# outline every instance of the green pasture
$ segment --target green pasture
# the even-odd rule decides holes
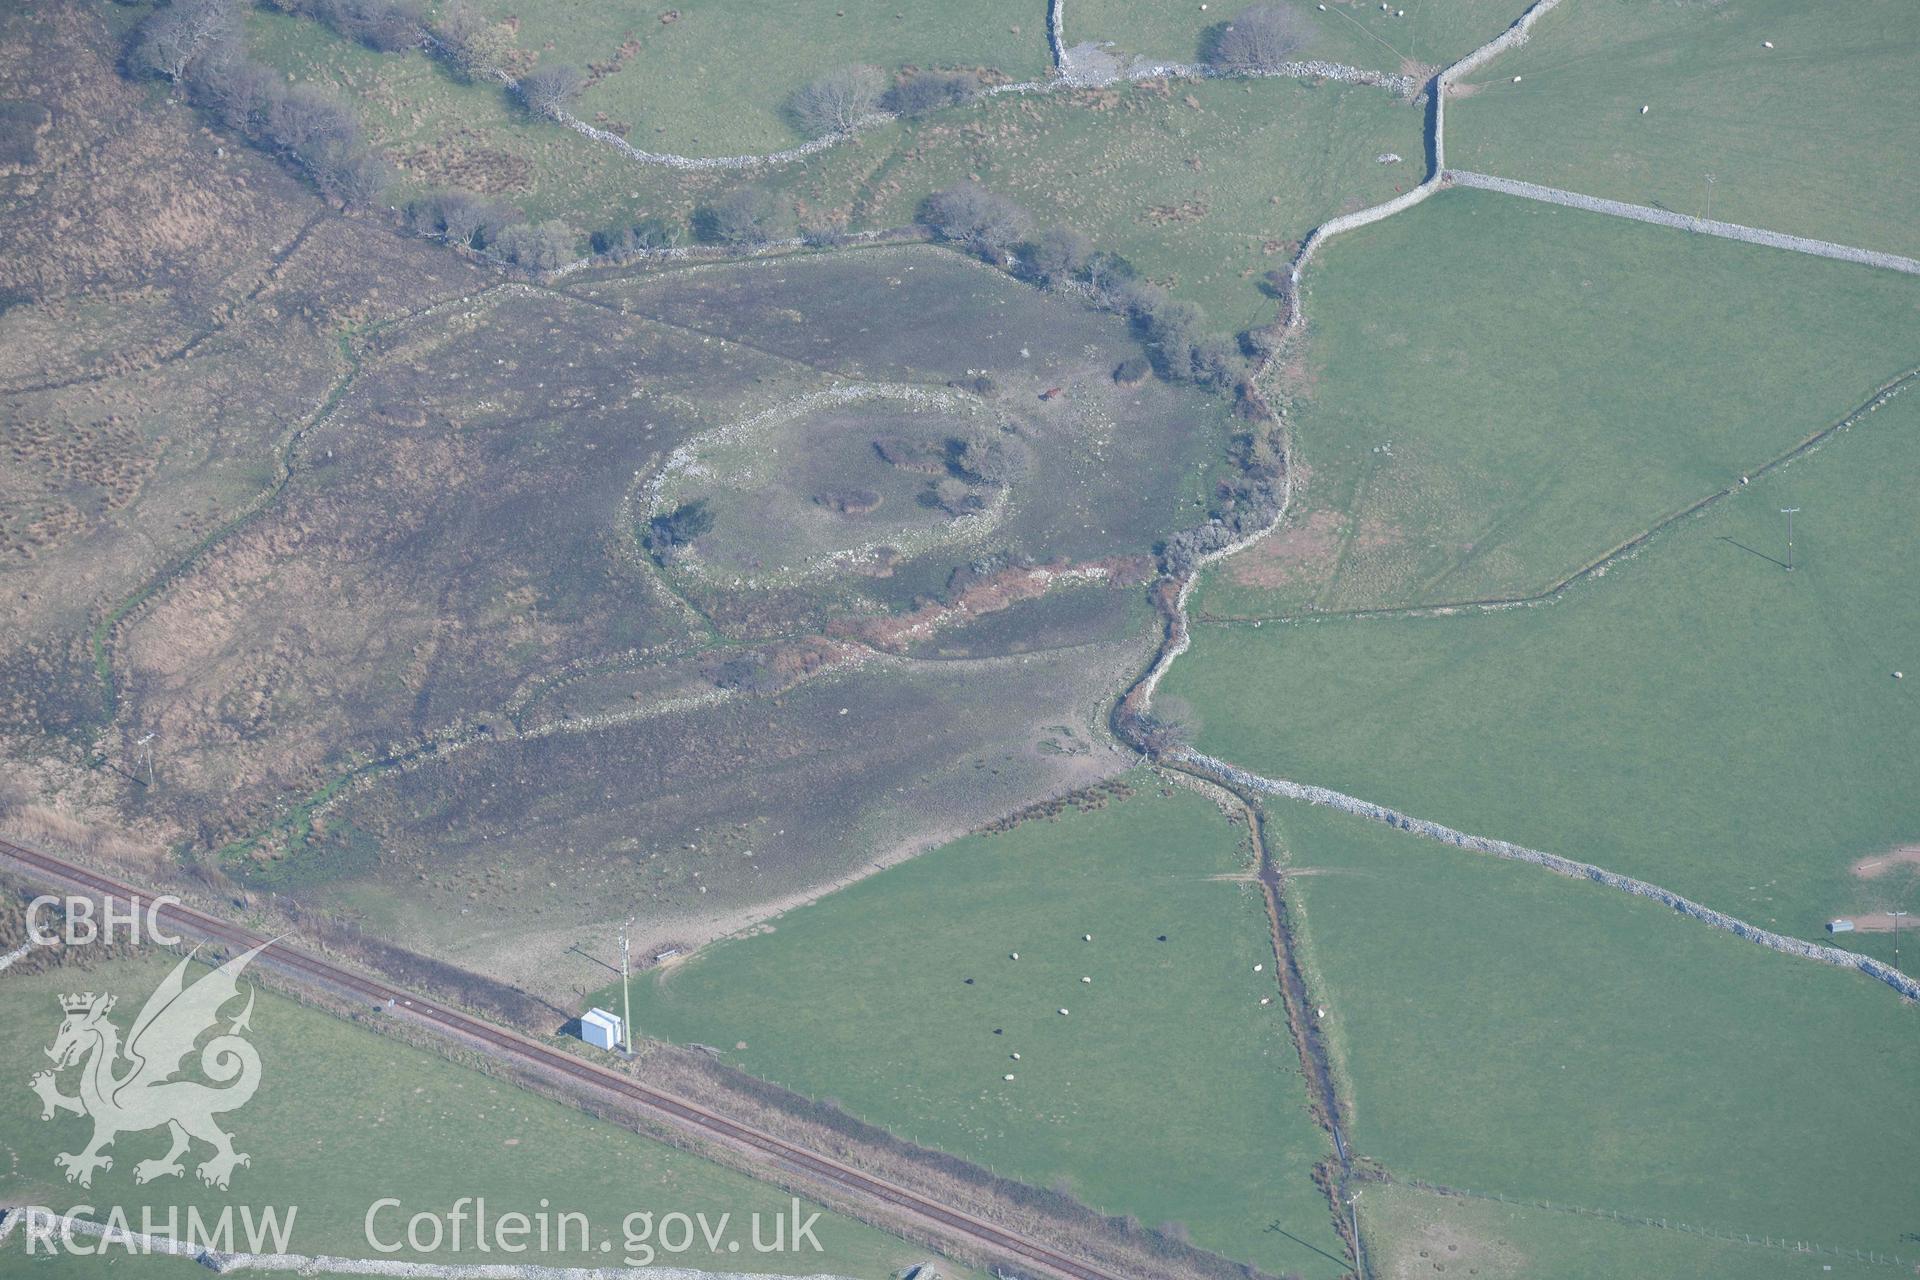
[[[428,191],[452,187],[492,196],[522,208],[533,220],[556,218],[583,232],[652,214],[684,222],[699,201],[734,184],[733,176],[686,172],[636,164],[608,146],[528,114],[497,84],[461,81],[444,66],[418,53],[380,54],[341,38],[314,20],[253,8],[246,17],[249,54],[294,80],[334,90],[353,106],[370,142],[395,166],[397,182],[386,198],[397,205]]]
[[[1396,217],[1330,241],[1306,278],[1309,337],[1304,366],[1289,378],[1296,491],[1286,530],[1218,568],[1196,600],[1201,614],[1244,617],[1532,596],[1707,494],[1727,487],[1846,414],[1881,385],[1920,362],[1920,279],[1476,191],[1449,191]]]
[[[1920,1023],[1892,991],[1858,973],[1772,952],[1638,898],[1532,867],[1457,849],[1328,810],[1290,803],[1273,806],[1268,830],[1285,848],[1306,977],[1352,1111],[1351,1142],[1395,1178],[1728,1232],[1915,1257],[1911,1157],[1903,1139],[1920,1119],[1920,1097],[1906,1084],[1920,1060]],[[1518,1275],[1777,1274],[1779,1255],[1742,1246],[1731,1269],[1689,1270],[1680,1259],[1640,1269],[1618,1243],[1604,1245],[1620,1264],[1564,1259],[1573,1229],[1612,1234],[1630,1229],[1572,1218],[1535,1224],[1523,1249],[1554,1249]],[[1363,1220],[1378,1189],[1363,1190]],[[1683,1235],[1633,1228],[1678,1243]]]
[[[583,232],[655,215],[684,225],[698,207],[744,184],[775,191],[798,224],[882,228],[910,224],[928,193],[976,177],[1027,206],[1041,223],[1073,226],[1178,293],[1207,305],[1220,328],[1270,323],[1277,305],[1260,291],[1258,276],[1285,265],[1292,244],[1325,218],[1387,199],[1421,179],[1421,113],[1377,88],[1287,81],[1198,82],[1113,88],[1095,93],[1002,96],[916,121],[875,126],[848,142],[787,165],[749,170],[683,171],[633,163],[608,146],[526,115],[495,85],[464,83],[422,55],[371,53],[304,19],[257,11],[248,18],[252,55],[302,81],[333,87],[356,106],[370,139],[398,168],[397,201],[446,186],[483,192],[517,204],[535,219],[556,217]],[[628,135],[637,146],[680,151],[670,138],[635,130]],[[613,76],[588,93],[580,114],[608,126],[592,103],[620,78]],[[739,146],[766,151],[792,142],[784,136]]]
[[[61,1022],[58,994],[79,989],[119,993],[115,1018],[124,1035],[141,1003],[171,966],[172,957],[153,957],[5,979],[0,992],[0,1062],[12,1087],[0,1112],[0,1202],[46,1205],[60,1212],[78,1203],[94,1205],[97,1219],[119,1205],[137,1230],[143,1204],[162,1216],[170,1205],[215,1216],[226,1203],[297,1208],[290,1248],[296,1252],[361,1258],[381,1256],[368,1244],[363,1220],[375,1200],[398,1197],[404,1207],[375,1221],[384,1244],[404,1233],[407,1218],[417,1212],[445,1213],[459,1197],[486,1197],[490,1214],[568,1210],[587,1214],[592,1248],[527,1252],[514,1260],[555,1265],[603,1265],[626,1257],[624,1219],[635,1211],[733,1214],[742,1248],[709,1250],[696,1230],[694,1249],[655,1261],[713,1270],[885,1276],[927,1254],[845,1218],[824,1213],[815,1230],[823,1252],[757,1253],[751,1248],[750,1215],[761,1212],[769,1239],[773,1212],[786,1210],[790,1197],[780,1190],[266,991],[257,994],[250,1037],[262,1061],[262,1083],[250,1103],[221,1120],[252,1163],[236,1170],[228,1193],[201,1186],[192,1169],[206,1149],[190,1157],[185,1176],[136,1185],[133,1165],[166,1151],[165,1131],[123,1133],[111,1149],[115,1164],[84,1189],[66,1183],[52,1156],[82,1148],[92,1122],[66,1113],[47,1123],[25,1082],[47,1064],[42,1054]],[[107,1260],[55,1265],[23,1257],[18,1236],[0,1248],[0,1274],[80,1274],[88,1264],[105,1271]],[[179,1263],[114,1258],[110,1265],[143,1277],[173,1275]],[[433,1261],[475,1263],[502,1259],[473,1250],[470,1227],[465,1251],[432,1254]],[[597,1251],[601,1239],[612,1241],[611,1254]]]
[[[1652,545],[1543,606],[1423,616],[1199,628],[1193,651],[1174,666],[1163,688],[1191,705],[1201,748],[1261,772],[1328,786],[1467,831],[1496,836],[1638,876],[1790,936],[1817,937],[1830,917],[1914,906],[1915,879],[1899,872],[1866,881],[1848,873],[1851,861],[1920,839],[1912,761],[1920,757],[1920,562],[1912,555],[1912,478],[1920,464],[1920,389],[1910,390],[1810,454],[1655,539]],[[1889,938],[1854,932],[1836,940],[1884,957]],[[1785,508],[1796,507],[1795,570],[1785,572]]]
[[[1526,0],[1398,0],[1388,10],[1365,0],[1330,0],[1322,7],[1313,0],[1287,0],[1303,21],[1308,40],[1299,57],[1328,59],[1366,68],[1394,72],[1413,65],[1430,71],[1457,59],[1500,33],[1527,8]],[[1159,62],[1195,62],[1209,29],[1229,20],[1246,7],[1245,0],[1214,0],[1204,6],[1195,0],[1068,0],[1065,23],[1067,44],[1111,41],[1122,53],[1138,53]]]
[[[926,194],[974,177],[1022,204],[1042,223],[1078,228],[1098,246],[1124,254],[1144,273],[1207,308],[1217,325],[1230,330],[1274,321],[1278,305],[1260,292],[1259,276],[1288,264],[1292,244],[1327,217],[1388,200],[1422,178],[1421,116],[1416,109],[1378,88],[1281,80],[1180,82],[1043,96],[1006,96],[898,128],[898,140],[857,191],[830,185],[812,173],[794,175],[792,193],[811,205],[831,209],[860,195],[852,209],[861,225],[888,226],[909,222]],[[1380,164],[1385,154],[1401,155],[1401,163]]]
[[[1209,801],[1185,791],[1162,795],[1151,775],[1131,774],[1139,793],[1100,810],[1022,824],[1009,834],[972,836],[877,875],[635,984],[635,1027],[648,1036],[714,1045],[729,1063],[816,1097],[831,1097],[857,1117],[1038,1186],[1061,1184],[1098,1210],[1187,1225],[1196,1243],[1273,1271],[1337,1277],[1340,1247],[1309,1170],[1330,1148],[1307,1114],[1304,1084],[1280,1007],[1264,910],[1256,887],[1237,877],[1249,868],[1242,827],[1228,825]]]
[[[790,147],[805,139],[783,112],[790,94],[823,73],[857,62],[891,72],[903,66],[984,69],[1017,81],[1045,79],[1049,73],[1044,4],[1023,0],[976,0],[960,5],[913,0],[677,0],[644,8],[602,0],[583,5],[575,0],[487,0],[476,7],[499,18],[518,18],[517,45],[543,61],[566,62],[604,72],[581,98],[581,116],[605,115],[632,128],[629,139],[646,150],[701,156],[767,152]]]
[[[1439,1272],[1476,1276],[1483,1280],[1527,1280],[1548,1275],[1555,1280],[1614,1280],[1626,1276],[1715,1276],[1759,1280],[1788,1280],[1818,1276],[1823,1280],[1892,1275],[1880,1251],[1862,1251],[1862,1256],[1802,1253],[1760,1234],[1749,1245],[1740,1231],[1730,1240],[1707,1236],[1673,1221],[1667,1229],[1527,1205],[1440,1195],[1391,1184],[1364,1188],[1361,1221],[1375,1275],[1383,1280],[1428,1280]]]
[[[1843,5],[1811,5],[1792,0],[1731,0],[1725,3],[1677,3],[1672,0],[1571,0],[1539,23],[1529,44],[1486,65],[1448,112],[1448,158],[1451,165],[1694,214],[1753,226],[1920,257],[1920,169],[1911,160],[1920,139],[1920,81],[1912,72],[1920,50],[1920,25],[1908,0],[1855,0]]]

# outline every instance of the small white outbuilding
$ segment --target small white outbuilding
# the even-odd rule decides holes
[[[605,1010],[594,1007],[580,1018],[581,1038],[588,1043],[603,1049],[616,1049],[623,1041],[623,1027],[621,1017]]]

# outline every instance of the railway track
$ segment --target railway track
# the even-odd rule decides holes
[[[372,1007],[397,1014],[450,1037],[480,1046],[494,1056],[582,1083],[692,1131],[825,1182],[862,1199],[901,1211],[942,1235],[987,1249],[1011,1263],[1067,1280],[1127,1280],[1119,1273],[1101,1270],[972,1215],[949,1208],[927,1196],[722,1115],[693,1102],[401,988],[396,987],[285,944],[275,944],[256,961],[302,982],[365,1000]],[[0,838],[0,857],[17,865],[37,881],[145,909],[157,896],[45,853]],[[248,950],[269,939],[184,904],[161,903],[157,915],[170,926],[220,945]]]

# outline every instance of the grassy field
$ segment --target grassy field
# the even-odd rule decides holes
[[[636,947],[686,945],[870,871],[875,861],[914,853],[1051,794],[1095,781],[1119,765],[1097,736],[1099,711],[1147,657],[1139,620],[1123,616],[1103,625],[1096,642],[984,661],[878,662],[813,679],[776,696],[684,707],[577,732],[478,745],[429,766],[386,775],[335,805],[329,820],[380,841],[377,864],[337,866],[356,852],[329,840],[309,866],[309,902],[355,915],[377,934],[400,936],[471,967],[565,1000],[604,981],[604,967],[567,951],[575,943],[601,956],[623,920],[638,916]],[[595,708],[571,686],[556,696],[555,718]]]
[[[1293,420],[1297,491],[1287,530],[1219,568],[1198,596],[1201,613],[1253,617],[1530,595],[1836,421],[1887,380],[1919,362],[1920,282],[1909,277],[1478,192],[1456,191],[1330,243],[1308,277],[1309,348],[1287,384],[1299,403]]]
[[[1920,33],[1906,0],[1861,0],[1839,7],[1811,6],[1791,0],[1739,0],[1724,4],[1657,3],[1652,0],[1601,0],[1567,4],[1539,24],[1529,45],[1488,65],[1448,117],[1448,159],[1452,165],[1695,214],[1710,206],[1718,219],[1920,257],[1920,170],[1906,160],[1920,143],[1920,84],[1912,74]]]
[[[247,40],[251,56],[299,81],[335,90],[354,107],[370,142],[395,165],[397,182],[386,198],[397,204],[430,190],[452,187],[494,196],[520,207],[535,219],[557,218],[583,232],[647,213],[684,219],[701,199],[735,184],[733,176],[696,174],[633,164],[605,145],[526,114],[496,84],[463,82],[420,53],[378,54],[341,38],[317,22],[253,7],[247,17]]]
[[[783,114],[789,94],[825,72],[855,62],[890,71],[906,65],[994,70],[1009,80],[1044,80],[1050,67],[1044,5],[1025,0],[981,0],[963,5],[910,4],[892,0],[690,0],[643,9],[601,0],[586,5],[567,0],[486,0],[477,10],[518,21],[517,44],[531,55],[604,72],[582,97],[580,115],[602,114],[632,128],[628,138],[643,149],[691,155],[755,153],[790,147],[805,137]],[[671,23],[659,20],[668,11],[678,15]]]
[[[1455,60],[1498,34],[1526,9],[1526,0],[1399,0],[1391,12],[1364,0],[1329,0],[1323,10],[1310,0],[1289,0],[1308,30],[1308,42],[1299,56],[1334,60],[1367,68],[1391,71],[1422,67],[1433,69]],[[1206,33],[1246,7],[1240,0],[1230,0],[1205,6],[1193,1],[1175,4],[1166,0],[1072,0],[1066,7],[1067,44],[1112,41],[1122,52],[1142,54],[1156,61],[1196,62]]]
[[[1130,775],[1140,793],[1104,808],[964,840],[862,882],[635,985],[635,1026],[650,1036],[718,1045],[729,1062],[815,1096],[833,1096],[854,1115],[1040,1186],[1064,1179],[1082,1200],[1106,1212],[1184,1223],[1198,1244],[1273,1270],[1334,1277],[1341,1267],[1313,1251],[1341,1252],[1309,1170],[1329,1149],[1305,1110],[1305,1089],[1277,998],[1266,922],[1257,889],[1237,877],[1248,868],[1242,828],[1227,824],[1210,803],[1185,791],[1163,796],[1150,776]]]
[[[1730,1242],[1676,1229],[1661,1229],[1514,1204],[1441,1196],[1397,1185],[1378,1185],[1364,1189],[1362,1222],[1376,1276],[1383,1280],[1431,1280],[1437,1273],[1464,1274],[1488,1280],[1525,1280],[1546,1275],[1558,1280],[1614,1280],[1622,1276],[1737,1276],[1745,1280],[1788,1280],[1806,1278],[1889,1276],[1887,1264],[1849,1256],[1803,1254],[1764,1244],[1764,1233],[1751,1245],[1738,1238]]]
[[[1920,1053],[1920,1024],[1889,990],[1861,975],[1768,951],[1688,920],[1654,903],[1530,867],[1468,853],[1323,809],[1283,804],[1267,828],[1286,849],[1306,976],[1352,1110],[1351,1139],[1358,1154],[1381,1162],[1394,1177],[1728,1231],[1914,1256],[1911,1158],[1901,1139],[1920,1119],[1920,1098],[1905,1084]],[[1562,1261],[1582,1231],[1628,1231],[1591,1221],[1555,1218],[1532,1227],[1522,1249],[1554,1249],[1522,1275],[1583,1275]],[[1777,1254],[1739,1252],[1737,1265],[1710,1274],[1762,1274]],[[1688,1274],[1678,1261],[1649,1269],[1589,1267],[1600,1274]]]
[[[1910,764],[1920,747],[1914,703],[1920,568],[1909,553],[1911,476],[1920,465],[1920,394],[1910,390],[1818,450],[1663,535],[1650,547],[1545,606],[1444,616],[1199,628],[1194,651],[1172,669],[1165,689],[1193,705],[1200,747],[1262,772],[1326,785],[1466,830],[1502,837],[1639,876],[1791,935],[1815,937],[1829,917],[1908,906],[1914,884],[1898,873],[1867,881],[1848,873],[1850,862],[1920,838]],[[1785,507],[1798,507],[1795,571],[1783,571]],[[1837,941],[1885,955],[1887,938],[1855,933]]]
[[[422,56],[370,54],[306,20],[255,12],[248,33],[256,57],[302,80],[334,86],[357,106],[370,139],[399,167],[398,199],[448,185],[513,201],[535,218],[558,218],[582,232],[654,215],[684,224],[699,206],[745,183],[772,189],[803,223],[880,229],[910,223],[926,194],[974,176],[1027,205],[1041,222],[1072,225],[1187,297],[1207,305],[1227,328],[1270,322],[1276,306],[1257,289],[1257,276],[1284,263],[1288,246],[1325,218],[1389,198],[1418,180],[1422,151],[1419,111],[1375,88],[1280,81],[1121,86],[1095,93],[1005,96],[916,121],[869,128],[851,142],[777,169],[686,172],[635,164],[602,145],[521,113],[493,86],[461,84]],[[665,138],[635,131],[636,145],[672,150]],[[618,76],[590,93],[581,114],[597,119],[591,104]],[[1396,166],[1376,162],[1388,152],[1406,158]]]
[[[1002,98],[873,134],[861,146],[868,155],[886,147],[869,172],[853,175],[815,163],[783,180],[795,200],[822,210],[846,210],[858,225],[890,226],[909,222],[926,194],[974,177],[1029,208],[1040,222],[1070,225],[1208,310],[1228,329],[1272,322],[1278,307],[1257,288],[1261,273],[1286,266],[1291,243],[1332,215],[1386,200],[1421,179],[1422,152],[1420,112],[1377,88],[1268,79],[1118,86],[1095,92]],[[1402,155],[1402,163],[1382,165],[1379,155]]]
[[[589,1216],[591,1248],[529,1252],[516,1260],[556,1265],[604,1265],[625,1256],[624,1218],[633,1211],[731,1213],[744,1242],[752,1213],[770,1214],[789,1205],[787,1193],[264,991],[254,1008],[251,1037],[262,1059],[262,1083],[252,1102],[223,1121],[253,1161],[236,1172],[230,1194],[204,1188],[192,1175],[136,1186],[132,1165],[164,1151],[165,1133],[126,1134],[114,1145],[115,1164],[86,1191],[63,1182],[51,1156],[83,1145],[91,1122],[69,1115],[42,1123],[39,1101],[24,1087],[60,1022],[56,994],[81,988],[122,993],[117,1019],[123,1029],[170,964],[157,958],[8,979],[0,1003],[0,1066],[17,1086],[0,1112],[0,1200],[64,1209],[74,1203],[125,1207],[137,1228],[140,1205],[193,1207],[212,1215],[225,1203],[297,1207],[290,1248],[300,1253],[374,1257],[363,1226],[369,1206],[385,1196],[401,1199],[400,1225],[414,1212],[444,1213],[462,1196],[486,1196],[490,1213],[537,1212],[542,1203]],[[816,1230],[823,1252],[756,1253],[749,1243],[710,1251],[697,1233],[693,1250],[656,1261],[715,1270],[882,1277],[926,1254],[851,1220],[825,1214]],[[438,1262],[498,1261],[474,1252],[470,1233],[466,1250],[431,1255]],[[0,1267],[15,1262],[24,1274],[42,1273],[17,1256],[18,1236],[0,1251]],[[131,1274],[147,1276],[149,1266],[118,1261]],[[390,1215],[379,1220],[383,1239],[393,1238]],[[614,1243],[611,1255],[598,1251],[602,1238]]]

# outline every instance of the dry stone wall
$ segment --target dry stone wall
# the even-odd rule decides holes
[[[1447,171],[1443,177],[1448,184],[1494,191],[1524,198],[1678,229],[1913,274],[1920,274],[1920,261],[1896,255],[1797,236],[1571,192],[1527,182],[1466,171]]]
[[[1500,840],[1466,833],[1323,787],[1267,778],[1201,753],[1188,751],[1175,756],[1180,762],[1245,789],[1323,805],[1434,840],[1497,857],[1539,865],[1569,877],[1586,879],[1629,894],[1655,900],[1690,918],[1776,951],[1860,971],[1890,986],[1908,999],[1920,999],[1920,983],[1875,958],[1771,932],[1703,905],[1661,887],[1585,863]]]

